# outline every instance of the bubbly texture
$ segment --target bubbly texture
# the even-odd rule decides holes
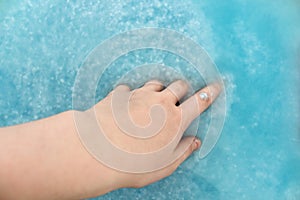
[[[109,199],[223,199],[300,199],[300,145],[299,108],[300,62],[299,58],[300,44],[300,3],[296,0],[280,1],[245,1],[231,0],[227,1],[213,0],[198,1],[194,0],[180,1],[143,1],[123,0],[109,1],[69,0],[65,1],[53,0],[38,1],[34,0],[20,0],[6,1],[0,0],[0,126],[13,125],[49,116],[72,108],[72,90],[77,71],[90,51],[104,40],[124,31],[138,28],[151,27],[170,28],[190,37],[204,48],[215,62],[224,79],[227,97],[227,115],[221,138],[212,152],[204,159],[199,159],[196,153],[189,159],[171,176],[159,182],[142,189],[122,189],[94,199],[104,200]],[[98,101],[102,98],[120,81],[125,81],[133,87],[140,86],[139,78],[146,70],[138,70],[128,76],[124,76],[135,66],[140,66],[144,64],[157,63],[179,70],[180,74],[164,69],[147,71],[149,76],[159,74],[167,83],[175,79],[183,77],[188,80],[193,87],[201,87],[205,85],[203,78],[193,71],[188,62],[177,56],[163,51],[150,49],[135,51],[121,57],[113,63],[103,76],[96,92]],[[209,110],[199,122],[206,129]]]

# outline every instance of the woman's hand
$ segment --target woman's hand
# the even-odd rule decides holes
[[[16,126],[0,128],[0,199],[78,199],[98,196],[122,187],[142,187],[172,174],[176,169],[192,152],[200,147],[200,141],[192,137],[181,138],[184,131],[194,119],[210,105],[220,92],[220,88],[217,84],[211,85],[201,90],[178,106],[175,104],[186,94],[188,87],[184,81],[176,81],[164,89],[162,84],[156,81],[150,81],[140,88],[132,91],[126,86],[119,86],[91,109],[96,112],[96,119],[101,127],[102,132],[111,144],[130,154],[143,153],[145,162],[126,163],[131,157],[121,159],[110,152],[99,152],[108,156],[115,165],[111,166],[91,152],[85,142],[91,142],[82,139],[82,133],[74,121],[74,116],[79,113],[86,113],[77,111],[69,111],[44,119]],[[163,151],[160,157],[146,157],[163,148],[168,147]],[[157,108],[149,112],[153,106]],[[147,131],[139,132],[142,128]],[[154,167],[146,169],[149,165]],[[86,121],[87,127],[90,122]]]
[[[195,150],[199,148],[201,143],[199,139],[191,136],[182,138],[183,133],[193,120],[207,108],[219,94],[220,88],[218,84],[211,85],[201,90],[179,105],[175,105],[188,91],[188,86],[186,82],[180,80],[174,82],[164,89],[163,84],[157,81],[149,81],[142,87],[131,91],[129,87],[125,85],[120,85],[113,90],[108,96],[97,104],[94,108],[98,122],[102,128],[102,132],[111,143],[124,151],[131,153],[143,153],[145,157],[157,151],[162,151],[161,155],[149,161],[140,161],[145,163],[140,163],[129,155],[117,162],[112,162],[116,165],[112,167],[120,170],[117,174],[118,179],[117,187],[142,187],[159,180],[173,173],[180,164]],[[154,111],[154,106],[162,108]],[[135,161],[132,166],[127,162]],[[150,164],[157,167],[147,168]],[[108,154],[112,151],[107,149]],[[154,161],[158,165],[153,165]],[[103,164],[106,161],[102,160]],[[143,171],[147,173],[140,173]],[[164,123],[159,122],[164,121]]]

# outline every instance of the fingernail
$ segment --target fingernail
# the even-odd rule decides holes
[[[200,140],[198,139],[194,139],[193,145],[193,149],[196,150],[200,147]]]
[[[199,95],[201,100],[207,101],[209,97],[207,93],[205,92],[201,92]]]

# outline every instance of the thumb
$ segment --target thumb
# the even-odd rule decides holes
[[[164,168],[157,171],[152,172],[143,174],[139,174],[135,175],[134,184],[132,184],[133,187],[137,187],[138,188],[143,187],[171,175],[178,167],[178,166],[186,160],[195,150],[199,149],[201,142],[199,139],[192,136],[188,136],[183,138],[175,149],[174,154],[178,157],[177,160],[168,166]]]
[[[175,169],[174,171],[176,170],[178,166],[186,160],[195,150],[199,149],[201,145],[201,141],[197,138],[192,136],[186,136],[188,137],[184,137],[180,142],[174,152],[175,155],[182,155],[171,165],[174,165]]]

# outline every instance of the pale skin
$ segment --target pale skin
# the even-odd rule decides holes
[[[149,173],[127,173],[113,169],[95,159],[85,148],[79,138],[74,122],[74,111],[70,110],[51,117],[15,126],[0,128],[0,199],[40,199],[44,200],[63,199],[81,199],[99,196],[116,189],[127,187],[140,188],[162,179],[172,174],[182,162],[188,158],[195,150],[199,149],[201,143],[199,139],[192,137],[183,137],[177,146],[188,146],[177,160],[163,168]],[[171,117],[167,117],[165,126],[158,135],[144,140],[140,140],[123,134],[114,122],[110,106],[112,93],[95,105],[98,121],[103,124],[109,139],[116,145],[131,152],[139,152],[146,153],[160,148],[168,143],[176,132],[174,124],[178,124],[181,109],[189,107],[189,100],[176,106],[176,102],[186,94],[188,88],[185,82],[177,81],[173,83],[178,89],[175,94],[167,89],[163,89],[163,85],[156,81],[147,82],[142,88],[134,90],[134,94],[130,104],[130,113],[134,121],[142,126],[150,122],[147,114],[151,105],[159,103],[166,107]],[[189,114],[184,123],[183,132],[195,118],[208,108],[220,92],[220,88],[216,83],[196,92],[191,98],[198,102],[198,107],[189,110]],[[209,96],[208,100],[204,100],[199,97],[200,92],[206,92]],[[131,91],[127,86],[121,85],[119,89]]]

